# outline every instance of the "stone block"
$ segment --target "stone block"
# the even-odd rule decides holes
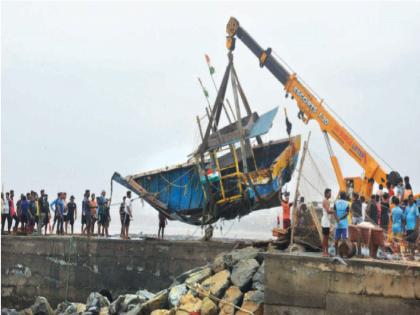
[[[219,302],[219,305],[220,311],[219,315],[234,315],[236,310],[234,306],[232,305],[239,306],[242,304],[243,295],[242,291],[239,288],[235,286],[230,286],[226,291],[223,297],[222,301]]]

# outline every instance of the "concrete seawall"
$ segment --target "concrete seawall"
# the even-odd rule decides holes
[[[367,314],[371,315],[380,314],[420,314],[420,265],[407,265],[395,263],[354,259],[346,260],[347,265],[332,262],[331,258],[312,257],[307,255],[301,256],[282,254],[267,254],[265,260],[266,264],[265,275],[265,314],[275,315],[336,314]]]
[[[2,281],[1,285],[2,307],[26,307],[32,304],[36,296],[41,295],[47,297],[53,307],[66,298],[71,301],[85,302],[90,292],[106,288],[110,290],[114,296],[124,293],[133,293],[140,289],[146,288],[152,291],[157,291],[170,285],[174,277],[190,269],[204,265],[212,260],[218,253],[233,250],[234,243],[207,242],[193,241],[166,241],[150,240],[146,241],[136,240],[127,241],[115,239],[103,239],[79,237],[64,237],[50,236],[46,237],[16,236],[3,236],[1,242],[1,267]]]
[[[144,288],[155,291],[168,287],[176,276],[188,270],[209,263],[219,253],[232,250],[236,246],[242,247],[244,244],[221,242],[137,240],[126,241],[114,239],[105,239],[74,237],[34,237],[4,236],[1,243],[2,307],[16,307],[20,309],[32,304],[37,295],[46,296],[53,307],[67,298],[70,302],[85,302],[90,292],[106,288],[110,290],[115,298],[118,294],[131,293]],[[347,265],[311,254],[293,255],[273,251],[265,254],[265,300],[264,313],[268,315],[345,314],[420,314],[420,264],[402,264],[368,260],[354,259],[346,260]]]

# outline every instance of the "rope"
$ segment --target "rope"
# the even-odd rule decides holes
[[[227,237],[225,236],[229,233],[235,222],[236,221],[232,221],[232,222],[229,228],[226,232],[222,234],[223,237]]]
[[[321,173],[320,168],[319,170],[317,163],[316,165],[315,161],[312,156],[309,150],[308,151],[308,155],[314,167],[316,172],[317,172],[319,179],[323,182],[321,183],[325,186],[323,187],[327,187],[327,183],[324,178],[322,174]]]
[[[322,192],[310,182],[310,180],[306,178],[303,174],[301,174],[302,178],[316,191],[321,195],[323,195],[323,192]]]
[[[193,233],[189,236],[188,235],[187,239],[192,239],[198,230],[201,226],[197,226]]]
[[[316,152],[310,151],[310,154],[312,162],[316,165],[315,160],[320,161],[323,163],[319,163],[325,167],[325,165],[329,165],[327,167],[331,172],[331,167],[330,169],[331,163],[326,163],[325,159],[321,158]],[[324,176],[327,175],[328,180],[332,182],[336,182],[336,178],[329,172],[324,172]]]
[[[182,177],[186,175],[192,171],[193,169],[194,168],[190,168],[187,172],[183,174],[179,177],[173,181],[171,182],[167,179],[161,174],[159,174],[161,178],[171,186],[179,188],[184,188],[188,186],[190,184],[180,185],[173,184],[177,181]]]

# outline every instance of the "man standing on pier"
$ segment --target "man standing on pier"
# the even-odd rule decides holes
[[[56,209],[58,217],[57,229],[56,234],[64,234],[64,216],[65,208],[64,193],[60,193],[60,196],[58,200],[56,205]]]
[[[51,232],[51,228],[50,230],[50,234],[53,230],[54,231],[56,223],[57,223],[58,218],[57,207],[57,203],[60,197],[60,193],[61,192],[57,193],[57,198],[51,202],[50,206],[54,214],[52,229],[52,231]]]
[[[70,201],[67,205],[67,212],[66,231],[67,234],[67,223],[69,223],[71,228],[71,234],[75,233],[74,232],[74,222],[77,218],[77,207],[75,201],[74,203],[75,198],[73,195],[70,197]]]
[[[98,236],[104,236],[106,225],[107,227],[107,220],[108,218],[106,213],[105,212],[108,201],[109,200],[105,198],[106,194],[105,190],[102,190],[101,194],[97,199],[97,203],[98,209],[97,214],[98,212]]]
[[[359,197],[358,193],[353,193],[353,200],[351,205],[352,219],[352,224],[355,225],[359,224],[363,222],[362,215],[362,203]]]
[[[90,236],[91,228],[91,223],[90,204],[89,198],[90,194],[90,191],[86,189],[82,203],[82,234],[86,234],[84,233],[87,232],[87,235]],[[83,228],[84,224],[86,228]]]
[[[130,221],[132,218],[132,206],[131,191],[127,191],[126,199],[125,203],[124,214],[124,233],[123,238],[125,239],[129,239],[129,227]]]
[[[324,192],[324,199],[322,203],[323,210],[323,214],[321,220],[322,231],[323,237],[322,244],[323,254],[321,254],[325,257],[329,257],[328,250],[328,243],[330,232],[330,216],[335,212],[330,209],[330,204],[329,200],[331,197],[331,189],[327,188],[326,188]]]
[[[168,221],[167,220],[166,216],[161,212],[159,212],[159,223],[158,234],[158,238],[164,238],[164,231]]]
[[[344,192],[340,192],[339,197],[339,198],[335,203],[334,207],[336,219],[337,221],[336,225],[335,240],[335,245],[336,255],[338,255],[338,242],[341,238],[341,240],[345,240],[347,239],[348,217],[347,219],[349,212],[349,204],[347,200],[346,199],[346,193]]]
[[[120,215],[121,228],[120,237],[123,238],[124,238],[125,232],[124,233],[125,229],[124,223],[125,217],[125,208],[126,196],[124,196],[123,199],[122,203],[121,203],[119,211]]]
[[[419,222],[419,211],[415,202],[414,203],[414,198],[411,193],[408,197],[408,203],[405,209],[404,216],[406,224],[405,229],[406,227],[406,241],[407,239],[409,249],[411,253],[411,258],[414,259],[415,245],[417,238]]]
[[[47,235],[48,226],[50,218],[50,206],[48,200],[48,195],[45,194],[44,191],[41,191],[40,208],[41,206],[41,221],[43,225],[43,226],[40,227],[41,235],[42,233],[42,228],[44,225],[45,229],[45,234],[43,235]]]

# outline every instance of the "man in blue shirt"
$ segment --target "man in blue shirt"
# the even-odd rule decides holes
[[[64,234],[64,226],[63,228],[64,218],[65,205],[64,200],[64,193],[60,193],[60,196],[56,203],[56,209],[58,218],[57,221],[58,221],[57,225],[57,229],[56,234]]]
[[[398,197],[394,196],[392,199],[392,203],[396,206],[392,209],[392,230],[394,237],[394,239],[398,241],[402,239],[403,227],[402,220],[404,216],[404,212],[403,211],[399,205],[400,201]]]
[[[29,202],[24,194],[23,196],[22,194],[20,208],[21,213],[21,217],[22,231],[26,231],[27,226],[30,215],[29,208]]]
[[[60,197],[61,192],[57,193],[57,198],[51,202],[50,206],[52,211],[53,211],[54,215],[53,223],[52,228],[52,230],[53,232],[58,219],[57,207],[57,203]],[[51,231],[50,232],[51,234]]]
[[[100,196],[96,198],[97,202],[98,210],[97,208],[98,220],[98,236],[102,235],[103,237],[104,233],[104,228],[106,223],[105,216],[105,211],[106,199],[105,197],[106,193],[103,189]]]
[[[340,239],[345,240],[347,239],[348,217],[347,219],[349,212],[349,204],[347,200],[346,202],[346,193],[344,192],[340,192],[339,197],[339,199],[335,202],[334,206],[335,216],[337,221],[336,225],[335,238],[335,243],[336,255],[338,252],[338,242]]]
[[[408,203],[405,209],[404,218],[405,216],[406,226],[406,239],[408,243],[409,247],[410,250],[414,258],[415,243],[417,238],[418,225],[419,211],[417,205],[414,201],[414,197],[411,193],[408,197]]]

